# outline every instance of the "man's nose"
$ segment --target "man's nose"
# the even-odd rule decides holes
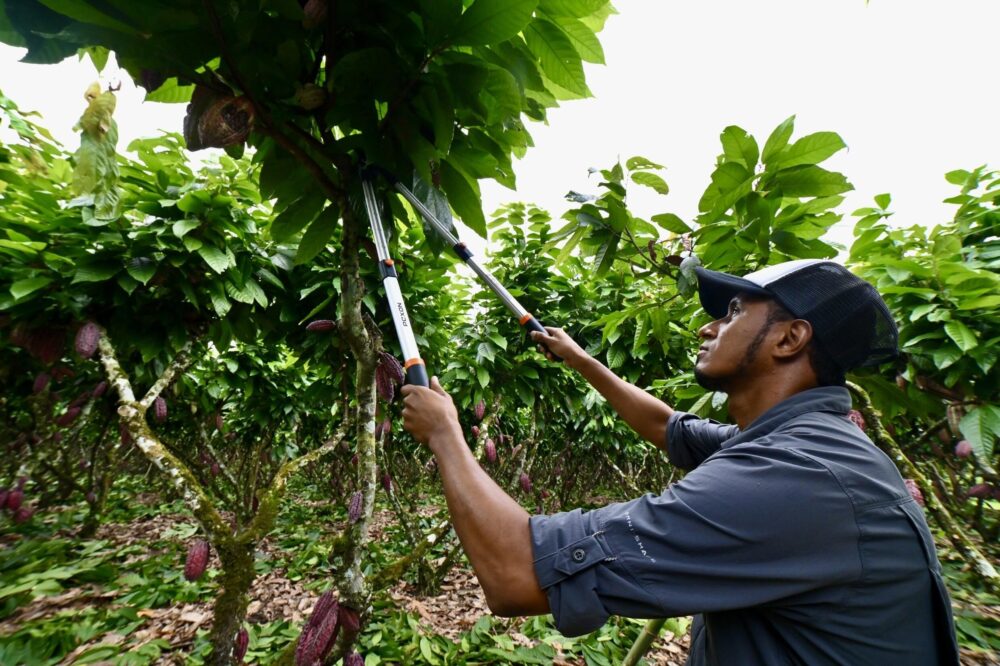
[[[705,339],[714,338],[716,334],[716,324],[718,323],[718,319],[699,328],[697,334],[699,338]]]

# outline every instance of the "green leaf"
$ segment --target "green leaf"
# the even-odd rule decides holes
[[[774,166],[783,169],[801,165],[815,165],[825,160],[846,147],[841,137],[833,132],[818,132],[801,138],[778,155]]]
[[[650,219],[658,224],[665,229],[674,233],[682,234],[691,232],[691,227],[684,222],[679,216],[671,213],[653,215]]]
[[[631,179],[636,183],[651,188],[660,194],[666,195],[669,191],[668,185],[663,178],[653,173],[644,171],[630,173]]]
[[[571,42],[583,61],[598,64],[605,64],[605,58],[602,46],[595,33],[588,27],[580,21],[569,18],[559,18],[557,22]]]
[[[737,126],[727,126],[720,136],[726,160],[739,162],[751,172],[755,170],[759,154],[759,150],[755,139],[745,130]]]
[[[528,23],[538,3],[538,0],[477,0],[462,14],[451,40],[456,45],[484,45],[505,41],[518,35]]]
[[[610,234],[612,235],[602,244],[595,256],[595,273],[596,277],[603,277],[609,270],[612,266],[617,253],[618,245],[622,236],[620,232]]]
[[[83,2],[79,0],[39,0],[42,4],[61,14],[77,21],[117,31],[134,36],[140,36],[140,32],[135,28],[99,11],[92,5],[96,3]]]
[[[83,264],[78,266],[73,279],[72,283],[87,282],[101,282],[109,279],[115,275],[120,269],[121,265],[116,262],[102,261],[95,261],[95,262]]]
[[[947,334],[964,353],[976,347],[979,343],[976,334],[964,324],[959,321],[947,321],[944,327]]]
[[[965,415],[959,422],[959,430],[972,446],[977,457],[987,463],[992,457],[996,440],[1000,435],[1000,407],[990,404],[986,404],[977,407]]]
[[[552,82],[573,93],[580,95],[589,95],[581,59],[571,41],[561,29],[551,22],[543,19],[534,19],[525,30],[525,40],[530,50],[539,60],[543,72]]]
[[[134,257],[126,264],[126,270],[131,277],[144,285],[152,278],[157,269],[157,265],[155,261],[147,257]]]
[[[299,244],[294,261],[297,264],[307,263],[323,250],[336,228],[340,215],[338,207],[331,204],[311,223]]]
[[[171,77],[156,89],[147,93],[144,101],[163,103],[186,103],[191,101],[195,86],[193,85],[181,85],[178,81],[176,77]]]
[[[320,212],[325,202],[325,197],[318,195],[306,194],[291,204],[274,219],[270,228],[270,232],[273,239],[278,242],[284,242],[298,233],[313,221]]]
[[[659,170],[666,169],[663,165],[655,163],[642,156],[634,156],[626,159],[626,167],[629,171],[638,170],[645,170],[654,169]]]
[[[232,265],[230,255],[214,246],[205,244],[196,251],[214,271],[221,274]]]
[[[449,203],[460,219],[476,233],[485,239],[487,233],[486,221],[482,210],[478,186],[474,181],[469,179],[449,162],[445,161],[441,163],[440,173],[442,186],[447,196]]]
[[[185,219],[175,222],[172,226],[172,231],[175,236],[179,238],[184,238],[184,236],[192,230],[200,226],[202,222],[198,219]]]
[[[10,292],[15,299],[20,299],[46,286],[52,282],[52,278],[46,277],[35,277],[17,281],[12,284],[10,288]]]
[[[795,116],[793,115],[781,123],[771,134],[766,141],[763,150],[761,158],[765,165],[771,166],[773,158],[785,148],[794,130],[794,126]]]
[[[795,197],[817,197],[835,195],[854,189],[843,174],[829,171],[817,166],[808,165],[795,167],[790,169],[783,169],[776,174],[774,180],[784,196]]]

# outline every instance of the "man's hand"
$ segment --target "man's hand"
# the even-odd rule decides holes
[[[430,388],[411,385],[404,385],[401,392],[404,397],[403,425],[420,443],[429,444],[443,436],[457,434],[462,440],[461,427],[458,420],[458,414],[451,397],[444,391],[436,377],[431,378]]]
[[[590,357],[562,328],[545,327],[548,335],[535,331],[530,332],[532,340],[539,344],[538,348],[539,352],[544,353],[549,360],[553,360],[553,354],[559,355],[570,368],[579,369],[579,365]]]

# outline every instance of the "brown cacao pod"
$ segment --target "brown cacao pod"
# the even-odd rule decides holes
[[[519,483],[521,488],[524,493],[530,493],[532,489],[532,485],[531,480],[529,476],[526,472],[521,472],[519,479]]]
[[[66,427],[73,423],[79,416],[82,410],[82,408],[78,406],[75,406],[67,408],[66,412],[56,419],[55,424],[61,427]]]
[[[210,546],[208,542],[202,539],[194,540],[188,550],[184,570],[184,577],[189,581],[194,581],[199,579],[204,573],[206,569],[210,552]]]
[[[91,397],[95,399],[100,398],[107,391],[108,385],[108,381],[101,381],[94,387],[91,393]]]
[[[158,424],[166,421],[168,410],[166,400],[161,396],[157,396],[153,404],[153,408],[154,418]]]
[[[485,414],[485,402],[481,400],[474,406],[474,413],[477,420],[480,421],[482,420]]]
[[[221,148],[244,143],[254,124],[255,113],[253,105],[247,97],[221,97],[213,101],[198,119],[197,130],[202,147],[214,147]]]
[[[237,663],[241,663],[245,656],[248,648],[249,640],[248,632],[246,628],[242,628],[238,631],[234,641],[233,656],[233,660]]]
[[[42,372],[36,376],[33,386],[33,393],[38,394],[45,390],[49,383],[51,378],[47,373]]]
[[[973,449],[970,442],[963,439],[958,442],[955,447],[955,455],[960,458],[967,458],[971,456],[973,452]]]
[[[866,423],[862,414],[858,411],[853,409],[849,411],[847,416],[850,421],[863,431],[866,429]]]
[[[364,666],[364,658],[360,654],[356,652],[352,652],[344,658],[343,662],[343,666]]]
[[[913,479],[904,479],[904,482],[911,496],[920,506],[924,506],[925,504],[924,498],[921,490],[917,484]]]
[[[86,359],[92,357],[97,349],[100,336],[100,329],[96,323],[89,321],[78,329],[75,339],[75,347],[76,351],[81,357]]]
[[[307,0],[303,10],[304,17],[301,23],[305,29],[310,30],[319,26],[325,21],[328,14],[328,4],[327,0]]]
[[[497,460],[497,452],[495,442],[489,437],[486,441],[484,446],[485,450],[485,455],[487,459],[490,463],[495,463]]]
[[[14,512],[12,519],[15,524],[21,524],[29,520],[34,515],[34,508],[30,507],[23,507]]]
[[[322,332],[332,330],[337,327],[337,323],[333,320],[320,319],[322,320],[315,320],[311,322],[306,326],[306,330],[312,332]]]
[[[349,509],[348,516],[351,523],[355,523],[361,518],[363,505],[363,495],[361,491],[356,491],[351,497],[349,504]]]

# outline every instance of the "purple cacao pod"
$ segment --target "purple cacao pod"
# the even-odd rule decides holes
[[[521,472],[519,479],[519,483],[521,488],[524,493],[530,493],[532,489],[532,485],[531,480],[529,476],[526,472]]]
[[[15,524],[21,524],[29,520],[34,515],[34,509],[31,507],[23,507],[14,512],[12,519]]]
[[[485,402],[481,400],[474,405],[474,413],[477,421],[481,421],[485,414]]]
[[[361,629],[361,621],[360,612],[353,608],[348,606],[341,605],[339,608],[339,622],[346,638],[353,640]]]
[[[391,431],[391,421],[387,419],[376,425],[376,426],[374,435],[376,439],[381,439]]]
[[[167,417],[167,404],[165,399],[161,396],[157,396],[153,404],[154,419],[155,419],[157,423],[164,423]]]
[[[246,655],[249,643],[249,636],[246,628],[241,628],[237,633],[234,643],[233,654],[233,658],[236,663],[241,663]]]
[[[343,659],[343,666],[364,666],[365,660],[360,654],[356,652],[352,652]]]
[[[194,581],[200,578],[204,573],[206,569],[210,552],[210,546],[208,542],[202,539],[194,540],[188,550],[184,570],[184,577],[189,581]]]
[[[210,467],[210,472],[213,477],[217,477],[221,472],[221,465],[217,462],[213,462]]]
[[[57,426],[64,427],[68,426],[71,424],[78,418],[82,410],[82,408],[78,406],[74,406],[68,408],[64,414],[57,418],[55,422]]]
[[[85,391],[79,395],[69,404],[68,408],[80,407],[87,403],[91,398],[91,391]]]
[[[99,398],[107,391],[108,387],[108,381],[101,381],[95,386],[91,392],[91,397],[95,399]]]
[[[379,352],[379,367],[383,369],[395,385],[402,385],[405,379],[405,374],[403,366],[399,362],[397,358],[393,355],[385,352]]]
[[[45,390],[49,383],[51,378],[47,373],[42,372],[36,376],[33,386],[33,393],[38,394]]]
[[[958,442],[955,447],[955,455],[960,458],[967,458],[971,456],[973,452],[973,449],[971,443],[963,439]]]
[[[321,332],[333,330],[337,325],[334,320],[315,320],[306,325],[306,330],[312,332]]]
[[[23,490],[19,488],[15,488],[7,494],[5,505],[7,510],[11,512],[14,512],[21,508],[23,503],[24,494]]]
[[[543,500],[548,498],[550,494],[548,490],[547,489],[543,489],[540,491],[540,495]]]
[[[59,382],[67,378],[71,378],[75,376],[75,372],[70,368],[64,365],[60,365],[52,369],[51,374],[53,381]]]
[[[93,491],[90,491],[86,493],[86,498],[85,496],[86,501],[90,504],[94,504],[97,500],[97,496],[96,495]]]
[[[863,415],[859,411],[851,409],[848,413],[847,418],[859,428],[863,431],[866,429],[866,424]]]
[[[904,479],[905,485],[911,496],[920,506],[924,506],[925,502],[922,491],[913,479]]]
[[[314,666],[325,648],[335,640],[339,613],[339,607],[330,590],[319,597],[311,615],[300,634],[295,653],[295,666]]]
[[[488,438],[485,443],[484,447],[487,460],[491,463],[495,463],[497,460],[497,452],[495,443],[492,438]]]
[[[388,472],[386,472],[381,475],[381,482],[382,486],[386,493],[391,493],[392,489],[392,479]]]
[[[966,492],[966,496],[972,498],[988,498],[992,493],[992,489],[988,484],[982,483],[971,486]]]
[[[475,425],[471,426],[471,430],[473,437],[478,439],[478,438],[480,434],[480,430],[479,426]]]
[[[348,516],[351,523],[356,523],[361,518],[363,505],[363,495],[361,491],[356,491],[351,497],[349,504],[349,509]]]
[[[358,454],[355,453],[352,457],[350,461],[352,465],[353,466],[357,466],[359,459]]]
[[[100,336],[100,328],[93,321],[88,321],[78,330],[75,339],[75,348],[77,352],[81,357],[86,359],[92,357],[97,349]]]

